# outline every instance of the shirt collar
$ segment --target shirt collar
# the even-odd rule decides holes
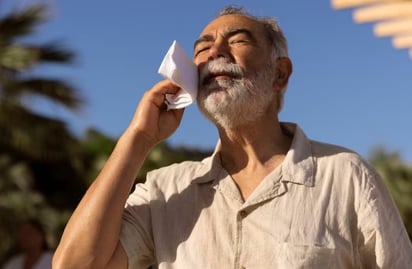
[[[220,172],[223,168],[221,164],[220,156],[219,152],[220,148],[220,140],[219,140],[212,155],[206,158],[201,161],[201,164],[196,172],[197,177],[196,178],[196,179],[192,181],[199,184],[208,182],[214,180],[218,177]]]
[[[303,185],[311,188],[314,184],[315,162],[312,152],[311,142],[304,133],[302,129],[296,123],[290,123],[282,122],[281,125],[282,129],[293,137],[292,143],[290,148],[286,155],[282,165],[282,182],[290,182]],[[200,184],[208,182],[216,179],[223,168],[221,164],[219,152],[220,148],[220,139],[213,153],[210,157],[203,159],[197,173],[198,177],[192,182]]]
[[[282,164],[282,181],[286,181],[304,185],[311,188],[314,184],[315,168],[315,159],[312,153],[312,146],[310,141],[307,137],[303,131],[297,124],[293,123],[281,123],[282,128],[287,132],[291,133],[293,136],[292,144]]]

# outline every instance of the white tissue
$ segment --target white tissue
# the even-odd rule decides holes
[[[171,80],[181,88],[176,94],[166,94],[166,103],[169,109],[178,109],[183,108],[191,104],[196,100],[198,85],[198,72],[197,67],[192,60],[184,51],[180,45],[175,40],[166,54],[159,68],[158,73],[164,77]]]

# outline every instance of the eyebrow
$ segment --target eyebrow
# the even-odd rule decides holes
[[[193,47],[195,50],[198,45],[199,44],[205,42],[213,41],[215,39],[212,35],[208,34],[209,35],[205,35],[196,40],[193,46]]]
[[[243,28],[237,28],[233,29],[230,29],[224,32],[224,36],[226,37],[230,37],[234,36],[238,34],[245,34],[250,38],[252,42],[256,42],[256,39],[251,31],[247,29]],[[215,39],[214,35],[208,34],[206,35],[205,35],[196,40],[193,47],[194,47],[195,50],[197,46],[200,43],[214,41]]]

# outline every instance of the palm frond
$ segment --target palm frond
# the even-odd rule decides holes
[[[16,10],[8,14],[4,17],[0,19],[0,39],[1,43],[9,43],[13,41],[17,38],[31,34],[38,25],[43,22],[47,19],[46,12],[46,5],[42,4],[33,4],[22,10]]]
[[[34,67],[38,64],[45,63],[52,63],[65,64],[72,63],[75,57],[75,53],[65,48],[61,43],[57,42],[51,42],[41,45],[19,44],[10,44],[3,47],[0,51],[0,66],[11,70],[20,71],[24,71],[30,69]]]
[[[19,155],[23,155],[35,159],[58,159],[66,156],[71,150],[72,146],[76,140],[69,132],[64,122],[56,119],[52,119],[32,112],[25,109],[24,107],[4,102],[0,104],[0,149]]]
[[[62,42],[57,41],[53,41],[39,46],[35,46],[32,48],[37,48],[38,52],[39,61],[44,62],[67,63],[72,63],[75,59],[75,53],[72,51],[68,49],[63,45],[62,46]]]
[[[3,85],[3,94],[5,98],[10,97],[10,98],[21,97],[25,95],[29,95],[38,96],[44,97],[59,104],[64,106],[69,109],[73,111],[78,111],[83,103],[82,99],[79,94],[75,87],[69,84],[69,82],[57,79],[44,78],[38,77],[30,78],[11,81]]]

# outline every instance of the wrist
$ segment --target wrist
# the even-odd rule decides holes
[[[129,145],[127,146],[132,148],[130,149],[137,150],[142,153],[143,152],[147,154],[152,148],[158,144],[158,142],[150,136],[148,135],[143,131],[128,127],[123,133],[120,137],[119,142],[128,144]]]

